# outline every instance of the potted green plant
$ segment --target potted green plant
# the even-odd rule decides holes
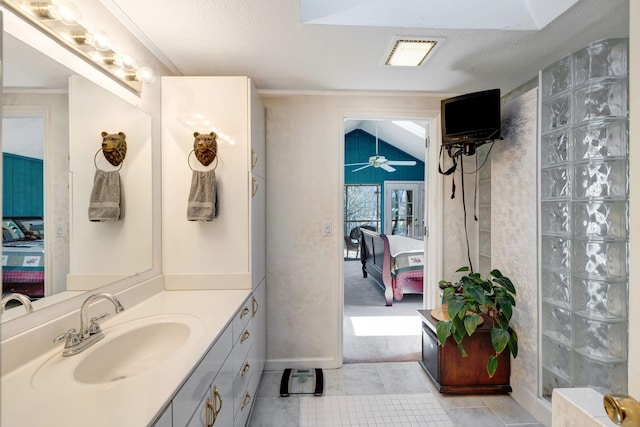
[[[518,340],[517,333],[510,324],[513,312],[513,308],[516,304],[515,298],[516,290],[511,280],[496,269],[490,271],[490,278],[482,278],[479,273],[469,272],[469,267],[461,267],[455,272],[466,272],[456,283],[443,280],[439,282],[439,286],[442,291],[442,302],[448,316],[448,320],[440,320],[436,326],[436,332],[439,344],[444,346],[448,337],[452,336],[455,341],[462,356],[468,357],[462,345],[466,335],[471,336],[482,321],[491,322],[490,338],[495,354],[489,355],[486,366],[489,377],[493,377],[498,366],[498,356],[508,347],[513,357],[517,357],[518,349]]]

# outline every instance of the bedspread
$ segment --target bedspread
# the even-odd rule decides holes
[[[374,232],[363,230],[361,245],[361,255],[363,267],[363,277],[367,277],[369,272],[375,282],[382,286],[385,292],[386,305],[392,305],[393,299],[402,300],[404,294],[410,293],[423,294],[424,250],[424,241],[411,238],[405,236],[378,234]]]

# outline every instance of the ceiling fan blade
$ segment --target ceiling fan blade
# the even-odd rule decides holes
[[[416,165],[416,161],[391,161],[391,160],[387,162],[387,164],[399,166],[414,166]]]
[[[352,170],[352,172],[356,172],[362,170],[371,166],[373,165],[367,163],[366,165],[356,169]]]
[[[360,163],[352,163],[343,165],[346,167],[349,166],[357,166],[368,165],[371,163],[367,162],[364,162]]]
[[[387,171],[388,172],[394,172],[396,169],[390,166],[389,166],[388,162],[387,162],[380,164],[379,167]]]

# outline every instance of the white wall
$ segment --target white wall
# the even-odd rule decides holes
[[[249,96],[250,80],[245,77],[170,77],[162,79],[163,169],[163,269],[167,289],[201,288],[246,289],[251,288],[249,241],[249,147],[250,135]],[[191,168],[199,171],[212,170],[214,166],[217,186],[218,216],[209,222],[187,220],[187,205],[193,172]],[[194,132],[207,133],[213,130],[217,135],[217,151],[218,161],[204,168],[193,155]]]
[[[505,103],[502,110],[504,140],[495,146],[491,155],[491,254],[492,268],[497,268],[513,280],[517,293],[513,324],[519,339],[519,356],[511,361],[511,384],[514,391],[512,395],[528,410],[540,419],[544,419],[548,414],[542,415],[539,405],[543,405],[538,399],[538,318],[537,207],[537,89],[533,89]]]
[[[475,194],[476,179],[479,179],[479,174],[473,173],[477,168],[475,155],[473,156],[461,156],[464,163],[464,175],[459,161],[455,174],[444,177],[443,188],[443,197],[442,202],[444,211],[442,228],[443,232],[443,272],[442,277],[437,279],[457,280],[458,275],[454,271],[463,266],[469,266],[470,257],[474,272],[480,272],[478,252],[479,223],[474,219],[474,215],[479,216],[479,211],[473,208],[477,198]],[[465,204],[466,206],[466,231],[465,228]],[[455,194],[452,188],[455,181]],[[465,202],[463,206],[463,193]],[[467,248],[467,237],[469,241]]]
[[[267,112],[267,355],[269,369],[296,366],[336,368],[342,359],[339,354],[342,301],[342,253],[343,241],[341,232],[344,141],[342,122],[344,117],[394,117],[408,116],[436,117],[440,109],[440,98],[432,96],[352,95],[331,94],[319,95],[300,95],[261,93]],[[460,226],[456,225],[453,235],[446,234],[447,241],[443,258],[450,261],[449,251],[454,253],[455,267],[466,263],[466,248],[462,255],[459,250],[463,245]],[[453,215],[461,215],[459,191],[456,200],[449,201],[451,181],[445,180],[444,215],[454,224]],[[324,222],[332,223],[334,236],[323,237],[321,231]],[[470,236],[478,234],[471,226]]]

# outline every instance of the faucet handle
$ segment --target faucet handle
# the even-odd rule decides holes
[[[80,338],[76,329],[71,329],[66,332],[54,338],[53,342],[59,342],[65,340],[65,348],[69,348],[80,343]]]
[[[89,332],[92,335],[101,332],[101,329],[99,323],[98,325],[98,321],[110,315],[106,312],[90,319],[90,323]]]

